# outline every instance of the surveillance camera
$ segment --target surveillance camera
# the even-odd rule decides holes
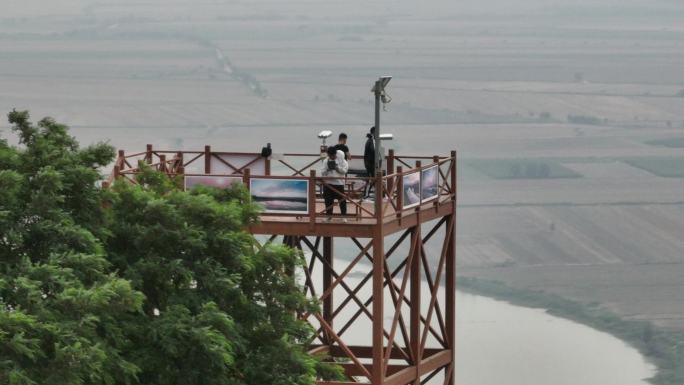
[[[321,131],[318,135],[318,138],[321,139],[325,139],[331,136],[332,135],[332,131],[328,130],[323,130],[325,131]]]
[[[393,134],[387,133],[389,134],[382,134],[379,136],[380,140],[393,140]]]

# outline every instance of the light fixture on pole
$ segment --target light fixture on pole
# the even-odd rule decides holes
[[[376,177],[382,175],[382,162],[383,152],[381,148],[380,119],[380,103],[387,104],[391,99],[386,95],[385,88],[392,78],[391,76],[381,76],[375,83],[371,91],[375,96],[375,129],[374,133],[375,155],[375,173]]]

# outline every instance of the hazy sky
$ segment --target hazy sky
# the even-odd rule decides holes
[[[460,0],[456,1],[446,0],[431,0],[424,2],[387,0],[370,2],[362,2],[368,5],[369,10],[379,3],[391,9],[412,10],[417,13],[437,13],[446,10],[459,12],[470,11],[485,11],[497,13],[501,11],[511,12],[534,9],[540,10],[559,7],[568,9],[612,7],[621,8],[637,6],[643,6],[651,8],[672,5],[679,5],[680,1],[672,0]],[[83,0],[4,0],[3,5],[3,17],[51,15],[76,15],[81,13],[83,8],[87,6],[113,4],[125,4],[117,1]],[[137,1],[133,0],[125,3],[131,4],[159,4],[161,12],[165,6],[185,4],[195,7],[210,6],[242,7],[257,6],[280,3],[291,4],[295,7],[299,4],[305,8],[317,8],[332,4],[339,5],[339,0],[324,0],[293,2],[288,0],[250,1],[201,1],[187,0],[173,1],[157,0]],[[349,4],[349,8],[363,12],[363,8],[359,9],[356,5],[352,6],[355,2],[343,2]]]

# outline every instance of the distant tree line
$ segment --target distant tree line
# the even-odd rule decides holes
[[[496,179],[545,179],[568,178],[577,178],[582,176],[556,161],[547,159],[474,159],[467,161],[468,165],[489,176]]]
[[[605,122],[599,118],[593,116],[577,115],[568,115],[567,120],[569,123],[587,125],[600,125]]]

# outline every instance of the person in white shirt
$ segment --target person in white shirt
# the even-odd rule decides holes
[[[327,157],[322,160],[323,164],[321,174],[324,177],[333,177],[336,179],[324,179],[323,195],[326,207],[326,211],[327,215],[333,215],[333,206],[336,198],[339,202],[340,210],[342,215],[346,215],[347,211],[347,206],[346,201],[343,195],[345,191],[344,186],[344,180],[345,176],[348,171],[348,163],[345,159],[345,155],[342,151],[338,150],[334,147],[327,148]]]

